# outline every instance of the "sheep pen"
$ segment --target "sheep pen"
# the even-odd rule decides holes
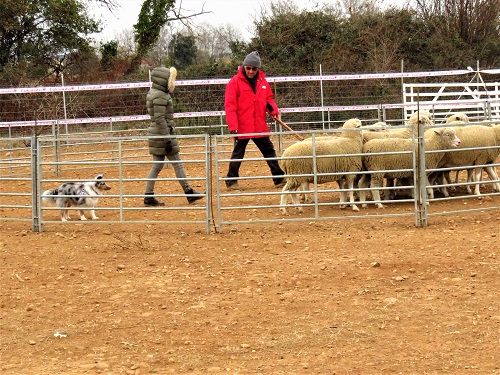
[[[269,180],[248,181],[247,195],[233,197],[241,206],[229,217],[243,222],[226,226],[221,233],[206,234],[202,229],[185,224],[151,222],[145,223],[105,223],[116,215],[105,197],[102,202],[101,222],[52,223],[41,233],[31,232],[29,223],[0,220],[0,253],[2,260],[0,307],[2,330],[0,345],[2,374],[167,373],[340,373],[357,372],[380,373],[459,373],[472,371],[488,373],[495,371],[499,304],[492,291],[498,278],[498,211],[489,211],[500,203],[498,198],[433,202],[435,210],[460,210],[466,205],[478,211],[433,218],[430,227],[416,229],[413,217],[367,217],[363,219],[282,221],[277,209],[252,210],[255,205],[275,204],[276,195],[259,195],[272,188]],[[171,209],[186,206],[184,197],[168,197],[168,210],[145,210],[140,197],[129,196],[123,204],[132,208],[126,218],[160,220],[164,218],[181,219],[194,213]],[[29,180],[1,181],[6,206],[21,202],[32,187]],[[268,174],[265,162],[247,160],[241,169],[244,177]],[[94,175],[95,170],[73,169],[62,167],[60,179],[84,178]],[[122,172],[127,179],[144,178],[148,168],[124,163]],[[73,156],[80,160],[97,157],[107,144],[78,146],[88,153]],[[125,194],[143,194],[144,181],[123,181]],[[189,177],[203,176],[204,166],[190,163],[189,155],[183,154]],[[158,192],[175,195],[179,187],[172,181],[158,181]],[[111,164],[94,166],[111,178],[117,178],[120,169]],[[399,213],[410,205],[390,205],[383,213]],[[261,217],[276,218],[275,223],[255,223]],[[165,168],[162,177],[174,178],[172,168]],[[2,216],[21,209],[0,208]],[[363,357],[353,347],[352,342],[363,349]],[[113,182],[113,191],[120,191],[118,180]],[[335,206],[330,212],[346,214]],[[149,162],[149,154],[136,159]],[[57,212],[46,212],[47,217],[57,216]],[[441,350],[425,355],[438,346]],[[135,156],[131,149],[125,155]]]
[[[349,201],[354,211],[359,210],[354,201],[354,194],[353,190],[356,173],[361,171],[362,167],[361,157],[362,145],[361,121],[357,119],[349,119],[343,125],[339,137],[320,137],[320,139],[307,139],[290,146],[282,153],[281,166],[286,176],[286,183],[282,190],[280,206],[282,213],[286,213],[287,197],[291,197],[292,201],[301,213],[302,207],[297,204],[296,194],[291,194],[305,183],[311,183],[315,181],[319,184],[336,181],[341,189],[349,188]],[[340,203],[346,202],[346,194],[343,190],[340,195]]]

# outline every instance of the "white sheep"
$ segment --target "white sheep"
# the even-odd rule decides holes
[[[380,194],[379,190],[382,186],[384,177],[396,179],[408,178],[413,175],[413,154],[404,152],[412,151],[415,146],[414,141],[410,139],[390,138],[384,139],[374,139],[365,143],[363,147],[363,164],[365,168],[369,173],[371,178],[370,186],[375,203],[378,208],[384,207],[380,202]],[[457,138],[455,130],[451,128],[442,128],[427,130],[424,136],[425,148],[427,151],[444,150],[456,147],[460,144],[460,139]],[[430,169],[437,168],[446,151],[432,153],[426,154],[426,168]],[[367,188],[367,179],[364,175],[359,184],[360,188]],[[360,190],[360,201],[366,202],[366,190]],[[371,155],[373,153],[395,152],[398,154],[375,155]],[[432,189],[429,189],[430,196],[433,197]],[[409,169],[409,171],[396,171],[402,169]],[[364,208],[367,203],[363,203]]]
[[[294,192],[310,183],[314,182],[314,175],[317,171],[317,184],[336,181],[341,189],[348,188],[350,203],[354,211],[360,210],[354,203],[354,196],[353,189],[355,176],[362,168],[361,154],[362,148],[361,121],[357,119],[348,119],[343,126],[339,137],[321,137],[317,140],[308,139],[291,145],[283,152],[280,164],[286,175],[286,182],[281,195],[281,211],[286,214],[287,196],[291,198],[293,204],[298,205],[298,200]],[[346,203],[346,191],[340,193],[340,203]],[[315,160],[316,166],[315,172],[313,162],[313,153],[317,156]],[[343,173],[338,175],[323,175],[331,173]],[[302,213],[302,206],[297,209]],[[295,175],[307,175],[305,176],[293,176]],[[352,154],[360,155],[349,156]]]
[[[469,122],[469,118],[467,114],[462,112],[458,112],[451,115],[446,118],[446,124],[448,124],[457,121],[464,121],[462,122],[467,123]]]
[[[369,131],[363,131],[363,141],[366,142],[372,139],[387,138],[411,138],[417,133],[418,125],[421,124],[424,126],[430,126],[434,125],[431,113],[427,110],[417,110],[412,114],[408,120],[405,128],[390,129],[383,131],[379,131],[376,133]],[[387,186],[397,186],[403,184],[403,186],[409,183],[406,181],[398,182],[390,178],[387,178]],[[396,190],[390,190],[388,194],[384,194],[384,199],[393,199],[396,195]],[[368,183],[367,178],[367,175],[364,182]]]
[[[372,139],[385,138],[412,138],[414,132],[416,133],[419,123],[425,126],[431,126],[434,124],[433,122],[431,113],[427,110],[420,110],[413,113],[408,120],[406,128],[389,129],[380,131],[363,131],[363,141],[366,142]]]
[[[452,122],[461,121],[465,123],[469,123],[469,119],[466,113],[458,112],[451,115],[446,118],[446,125]],[[446,171],[442,173],[436,172],[435,177],[438,183],[445,183],[451,184],[450,171]],[[472,170],[468,169],[467,172],[468,177],[467,181],[469,182],[472,181]],[[455,175],[455,184],[459,183],[458,182],[460,170],[456,170]],[[441,190],[446,197],[450,196],[449,195],[446,187],[443,187]],[[451,186],[450,190],[455,190],[455,188]],[[468,185],[466,189],[470,189]]]
[[[468,119],[466,115],[461,113],[450,116],[447,120],[447,125],[453,127],[461,141],[460,148],[477,148],[473,150],[457,151],[447,152],[439,167],[455,167],[481,165],[494,163],[499,153],[499,148],[490,148],[484,149],[484,147],[494,147],[497,145],[495,128],[490,126],[482,125],[466,125]],[[482,167],[474,168],[467,169],[467,182],[478,182],[475,186],[473,194],[480,195],[480,183]],[[494,167],[489,166],[484,168],[491,180],[495,181],[499,178]],[[494,182],[493,187],[494,191],[500,191],[500,183]],[[449,184],[450,182],[449,173],[444,172],[444,176]],[[470,185],[467,185],[467,193],[471,193]],[[447,196],[447,190],[442,191]]]
[[[302,183],[301,188],[302,193],[299,194],[301,204],[302,203],[312,203],[313,201],[311,194],[309,192],[311,191],[310,187],[310,183],[306,181]],[[384,131],[390,129],[386,122],[380,121],[370,125],[363,125],[360,129],[364,131],[377,132]],[[336,137],[341,133],[336,132],[332,133],[325,135],[326,134],[320,135],[316,135],[314,138],[316,141],[327,140],[331,137]],[[355,180],[355,185],[357,182],[357,177]],[[312,139],[312,137],[308,137],[307,139]]]

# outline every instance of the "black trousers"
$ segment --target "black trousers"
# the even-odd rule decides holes
[[[265,158],[276,158],[276,153],[274,146],[269,137],[262,137],[260,138],[254,138],[236,139],[234,144],[234,148],[232,152],[231,159],[243,159],[245,154],[246,148],[250,140],[251,139],[256,145]],[[273,176],[273,180],[274,184],[278,184],[282,182],[284,173],[282,169],[281,169],[277,160],[266,160],[267,163]],[[229,164],[229,169],[227,175],[230,178],[235,178],[239,177],[239,169],[241,165],[241,161],[231,161]],[[233,185],[237,182],[236,179],[226,181],[227,186]]]

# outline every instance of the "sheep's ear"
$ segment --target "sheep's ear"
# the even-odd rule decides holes
[[[434,129],[434,132],[439,135],[442,135],[444,131],[444,129],[442,128],[440,129]]]

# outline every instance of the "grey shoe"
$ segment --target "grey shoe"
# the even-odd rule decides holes
[[[238,183],[236,182],[229,184],[226,183],[226,188],[229,190],[241,190],[241,189]]]
[[[153,195],[153,193],[146,193],[147,196],[144,199],[144,205],[147,207],[152,207],[165,206],[165,203],[162,202],[157,200]]]
[[[197,191],[192,188],[190,188],[185,191],[186,197],[187,200],[189,204],[194,203],[194,202],[203,198],[204,193],[201,193]]]

